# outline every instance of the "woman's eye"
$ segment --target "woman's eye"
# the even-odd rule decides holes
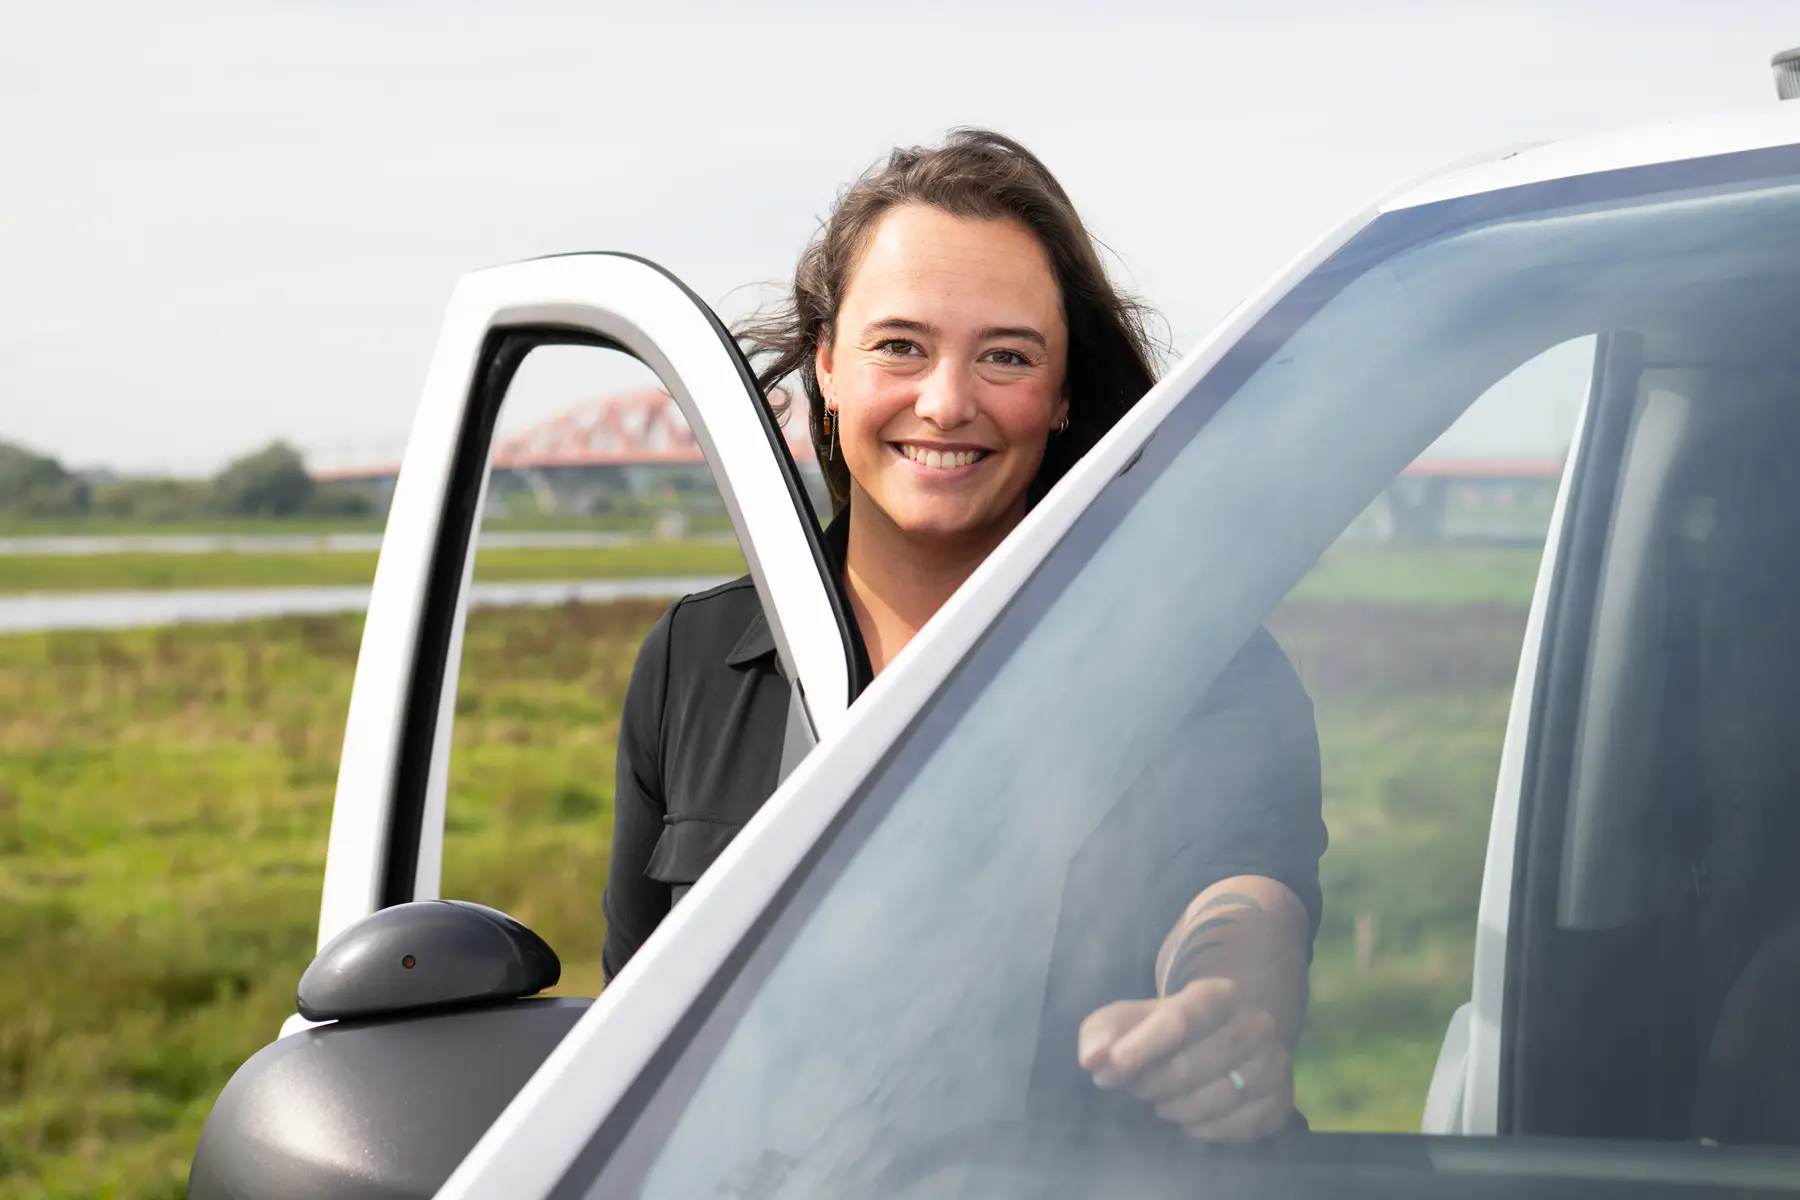
[[[1002,349],[991,352],[991,359],[1003,366],[1022,366],[1029,365],[1028,360],[1018,351]]]
[[[902,339],[892,339],[878,344],[877,349],[885,353],[905,355],[911,353],[915,348],[912,342]]]

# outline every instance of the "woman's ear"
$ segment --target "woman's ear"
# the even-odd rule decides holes
[[[1061,431],[1069,419],[1070,413],[1070,403],[1066,392],[1059,394],[1051,415],[1051,430],[1053,434]]]
[[[832,377],[832,340],[829,328],[821,328],[815,349],[815,375],[818,382],[821,396],[829,398],[835,397],[836,393]]]

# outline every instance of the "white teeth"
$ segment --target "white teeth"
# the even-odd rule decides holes
[[[911,444],[901,444],[902,454],[913,461],[934,469],[948,469],[971,465],[981,457],[981,451],[960,451],[946,452],[921,447]]]

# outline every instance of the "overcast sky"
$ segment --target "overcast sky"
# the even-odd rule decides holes
[[[1800,0],[1507,0],[1013,3],[481,4],[457,0],[99,3],[0,0],[0,433],[79,464],[197,472],[278,435],[325,459],[396,453],[405,434],[448,292],[463,271],[549,251],[620,248],[668,265],[731,319],[758,295],[743,285],[781,278],[839,187],[892,144],[932,139],[954,123],[985,123],[1021,137],[1056,169],[1130,284],[1164,313],[1181,350],[1325,227],[1406,177],[1490,146],[1566,136],[1667,116],[1774,103],[1769,56],[1800,41]]]

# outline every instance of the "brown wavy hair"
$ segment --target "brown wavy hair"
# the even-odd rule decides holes
[[[1018,221],[1045,246],[1060,293],[1069,338],[1065,388],[1069,403],[1069,429],[1051,438],[1028,497],[1034,503],[1153,385],[1156,348],[1147,330],[1152,311],[1114,286],[1102,263],[1096,245],[1063,188],[1040,160],[1017,141],[986,129],[958,128],[940,146],[896,148],[844,190],[797,262],[791,294],[775,307],[746,321],[735,331],[765,396],[785,423],[792,401],[777,385],[796,376],[807,402],[809,430],[836,512],[848,502],[850,478],[842,456],[831,457],[822,429],[824,404],[815,369],[817,346],[833,336],[833,324],[850,276],[882,216],[902,204],[925,204],[965,219]]]

